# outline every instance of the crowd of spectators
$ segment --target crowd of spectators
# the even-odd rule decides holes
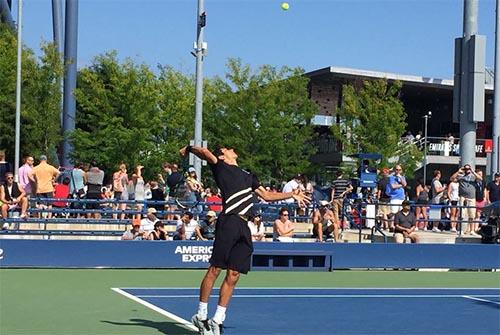
[[[123,234],[122,239],[169,240],[165,227],[167,221],[177,223],[172,238],[178,240],[211,240],[215,238],[216,219],[222,209],[220,195],[217,189],[205,186],[192,167],[182,172],[176,164],[166,163],[161,167],[163,171],[152,180],[145,180],[144,167],[140,165],[135,166],[130,174],[126,165],[122,163],[109,177],[109,184],[105,184],[105,174],[95,162],[88,164],[76,164],[74,168],[65,170],[48,164],[46,155],[40,156],[37,166],[32,156],[26,156],[19,170],[18,182],[14,181],[12,167],[5,159],[5,152],[0,151],[0,202],[2,218],[9,218],[9,212],[17,211],[20,217],[39,216],[50,218],[54,215],[81,217],[100,219],[104,214],[109,218],[132,221],[131,228]],[[311,206],[297,208],[284,200],[275,220],[267,221],[273,223],[273,241],[293,241],[296,222],[312,223],[312,234],[319,242],[330,238],[339,242],[342,230],[362,223],[361,215],[350,199],[359,193],[367,201],[377,204],[376,219],[381,229],[393,233],[397,242],[409,240],[416,243],[419,239],[416,233],[420,230],[445,231],[456,233],[460,222],[464,234],[477,235],[482,221],[481,210],[486,204],[500,200],[500,173],[495,174],[492,182],[486,184],[479,169],[474,170],[468,165],[463,166],[450,176],[448,183],[444,182],[440,170],[435,170],[429,186],[420,178],[411,193],[402,166],[397,164],[392,170],[385,168],[372,171],[379,174],[377,188],[362,190],[339,170],[325,199],[315,198]],[[314,199],[315,189],[312,183],[302,174],[297,174],[283,185],[282,192],[290,192],[299,188]],[[260,213],[252,213],[247,220],[253,241],[265,240],[265,227]],[[440,204],[442,219],[430,218],[430,209]],[[187,210],[171,200],[180,198],[195,205]],[[73,201],[65,199],[86,199],[91,201]],[[39,209],[30,213],[29,205]],[[68,214],[65,209],[77,210]],[[29,198],[36,198],[36,202],[30,202]],[[47,201],[54,198],[58,201]],[[371,171],[367,164],[366,169]]]

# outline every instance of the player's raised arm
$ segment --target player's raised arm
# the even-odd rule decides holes
[[[192,153],[201,159],[205,160],[209,163],[212,164],[216,164],[217,162],[217,158],[211,151],[206,148],[187,145],[189,146],[185,146],[179,150],[180,155],[184,157],[189,153]]]
[[[299,205],[305,205],[310,203],[311,198],[304,194],[301,190],[297,189],[292,192],[285,192],[287,193],[279,192],[272,192],[268,191],[262,186],[258,187],[260,188],[255,189],[255,193],[264,200],[269,202],[283,200],[291,198],[295,199]]]

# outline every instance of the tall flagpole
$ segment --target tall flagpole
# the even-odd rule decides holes
[[[17,66],[16,89],[16,104],[15,127],[15,150],[14,173],[16,183],[19,179],[19,173],[20,151],[20,127],[21,105],[21,76],[22,54],[22,0],[18,0],[17,40]]]

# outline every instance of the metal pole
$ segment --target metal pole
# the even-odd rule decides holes
[[[195,47],[196,63],[196,80],[195,103],[195,123],[194,142],[195,146],[202,146],[202,125],[203,103],[203,68],[204,46],[203,35],[204,37],[204,28],[206,21],[204,10],[204,0],[198,0],[197,23],[197,39]],[[201,160],[197,157],[195,157],[194,166],[197,176],[201,179]]]
[[[63,141],[63,166],[67,167],[71,166],[70,159],[70,154],[72,150],[72,147],[67,137],[68,133],[75,129],[76,103],[73,93],[76,88],[77,70],[77,48],[78,26],[78,0],[66,0],[65,35],[65,49],[64,53],[65,57],[65,68],[63,110],[63,133],[65,137]]]
[[[462,52],[462,76],[461,87],[462,91],[461,96],[460,125],[460,145],[461,165],[469,164],[473,168],[475,168],[475,156],[476,134],[476,123],[472,121],[472,110],[469,110],[469,102],[473,97],[474,92],[469,88],[471,79],[470,76],[469,49],[468,45],[472,35],[476,34],[478,30],[478,24],[477,20],[478,14],[478,0],[464,0],[464,6]]]
[[[423,172],[424,184],[426,184],[427,178],[427,139],[428,119],[428,115],[424,116],[425,121],[424,138],[424,157]]]
[[[18,0],[18,18],[17,23],[18,27],[17,34],[17,66],[16,89],[16,104],[15,127],[15,147],[14,176],[16,182],[18,182],[19,178],[20,147],[20,127],[21,105],[21,77],[22,55],[22,0]]]
[[[52,0],[52,9],[53,31],[53,40],[56,46],[58,54],[60,55],[61,59],[63,59],[63,30],[62,7],[62,0]],[[63,125],[63,106],[62,101],[63,81],[61,77],[60,81],[61,97],[60,113],[60,117],[61,129]]]
[[[499,152],[500,130],[500,31],[499,33],[500,26],[500,0],[496,0],[496,19],[495,42],[494,88],[494,95],[493,118],[493,147],[491,163],[491,174],[492,176],[500,170],[500,156]]]

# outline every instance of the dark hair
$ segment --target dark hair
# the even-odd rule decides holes
[[[288,212],[288,208],[284,207],[282,207],[281,209],[280,207],[279,214],[280,216],[283,215],[284,212]]]
[[[223,155],[222,149],[227,148],[221,144],[217,144],[214,148],[214,150],[213,154],[217,157],[221,156],[222,155]]]
[[[402,206],[409,206],[410,204],[411,203],[407,200],[405,200],[402,202]]]
[[[155,229],[159,227],[164,227],[164,223],[160,221],[157,221],[154,225],[154,227]]]
[[[441,174],[440,170],[434,170],[433,175],[435,177],[437,177],[438,174]]]
[[[419,178],[417,181],[417,187],[418,185],[425,186],[424,178]]]
[[[183,214],[183,216],[188,216],[190,220],[194,217],[193,213],[189,212],[190,211],[185,211]]]
[[[62,183],[65,185],[69,185],[70,183],[70,178],[68,177],[64,177]]]

